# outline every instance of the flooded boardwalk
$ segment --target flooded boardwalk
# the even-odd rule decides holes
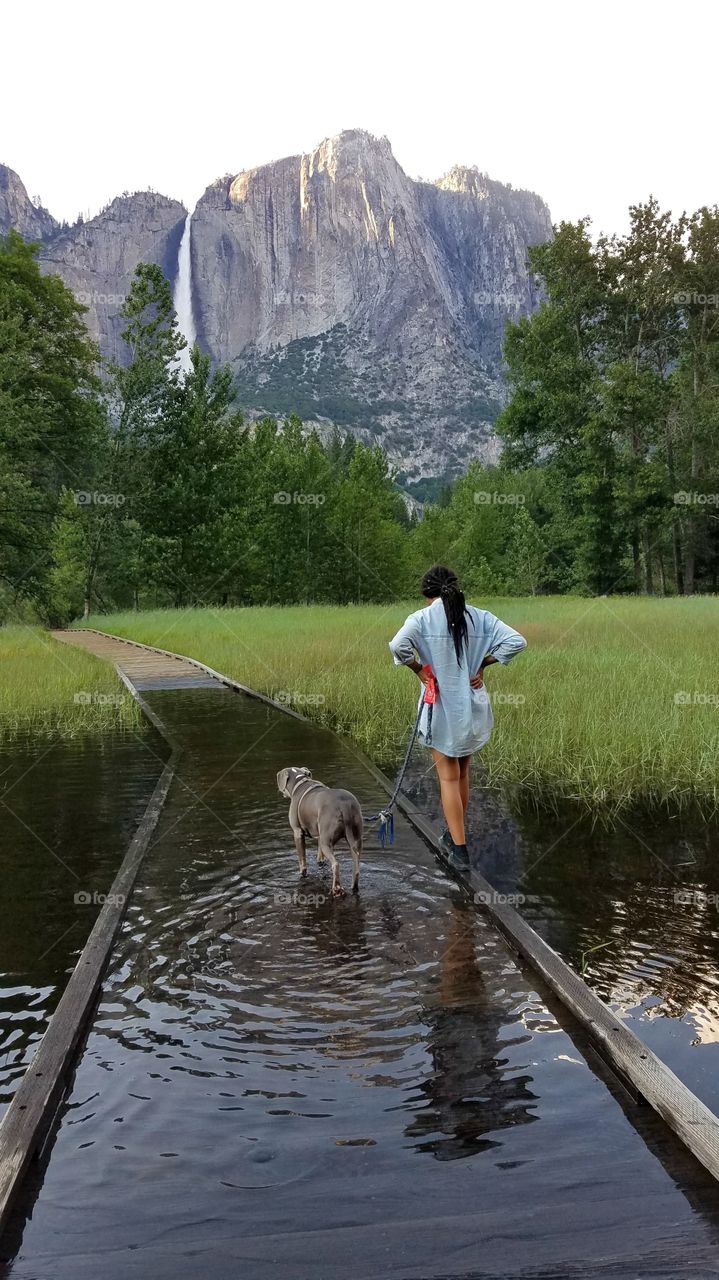
[[[214,677],[208,675],[192,663],[181,658],[156,651],[89,630],[78,630],[72,631],[56,631],[51,633],[55,640],[81,647],[120,667],[123,672],[137,689],[144,690],[168,688],[177,689],[189,687],[222,687]]]
[[[449,880],[415,832],[398,818],[395,846],[384,851],[369,838],[358,897],[330,898],[329,873],[310,857],[310,876],[299,882],[285,803],[276,791],[275,774],[286,764],[308,765],[317,778],[352,789],[370,813],[386,798],[362,762],[337,738],[222,686],[191,667],[172,689],[172,672],[145,671],[148,702],[184,750],[174,783],[138,880],[50,1157],[19,1205],[5,1248],[13,1280],[235,1277],[299,1280],[499,1276],[713,1276],[719,1274],[719,1197],[716,1187],[647,1108],[637,1108],[610,1083],[573,1023],[518,965],[497,933]],[[340,859],[343,881],[349,883],[349,854]]]

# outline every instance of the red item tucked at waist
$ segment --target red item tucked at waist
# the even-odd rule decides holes
[[[424,687],[424,702],[431,704],[435,703],[438,697],[436,679],[431,667],[425,664],[421,671],[429,677]]]

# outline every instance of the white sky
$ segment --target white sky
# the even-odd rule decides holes
[[[18,171],[32,197],[38,193],[54,216],[74,220],[79,211],[93,213],[116,194],[149,186],[192,205],[213,178],[309,149],[345,128],[362,127],[389,137],[398,160],[410,175],[437,179],[454,163],[476,164],[496,179],[535,190],[548,202],[554,221],[592,215],[594,230],[624,230],[627,206],[653,193],[674,213],[719,201],[716,42],[719,10],[712,0],[479,0],[474,1],[364,0],[360,5],[334,0],[272,0],[268,3],[168,0],[39,0],[29,8],[18,4],[3,7],[0,91],[0,160]]]

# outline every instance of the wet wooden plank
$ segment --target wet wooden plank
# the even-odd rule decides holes
[[[198,668],[188,661],[154,651],[123,640],[89,630],[52,632],[52,637],[62,643],[78,646],[121,667],[124,672],[138,683],[145,681],[166,680],[175,682],[180,686],[184,683],[195,683],[198,677]]]
[[[124,675],[119,673],[129,689],[173,748],[93,928],[38,1048],[0,1124],[0,1233],[5,1226],[16,1193],[31,1161],[41,1148],[59,1108],[118,931],[141,865],[159,818],[173,778],[179,753],[157,718]]]
[[[719,1180],[719,1119],[671,1070],[596,994],[583,980],[478,871],[473,869],[465,874],[449,871],[464,888],[471,900],[488,914],[512,949],[534,969],[585,1029],[604,1058],[639,1097],[651,1105],[713,1177]],[[446,868],[447,862],[439,846],[437,834],[419,809],[406,797],[400,794],[397,806],[434,851]],[[394,784],[358,749],[358,755],[390,795]]]
[[[471,899],[487,913],[514,951],[526,960],[561,1000],[587,1032],[622,1080],[628,1081],[641,1098],[652,1106],[714,1178],[719,1179],[719,1119],[633,1031],[611,1010],[555,951],[477,870],[464,874],[451,873],[463,886]],[[439,847],[437,835],[431,825],[411,801],[400,795],[397,805],[446,866],[446,860]],[[390,793],[393,784],[367,759],[367,766]]]

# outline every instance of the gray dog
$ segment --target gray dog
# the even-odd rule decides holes
[[[290,799],[289,819],[298,856],[301,876],[306,876],[307,870],[305,838],[309,836],[318,839],[318,863],[329,860],[332,867],[332,895],[342,896],[338,863],[333,849],[340,839],[345,838],[352,854],[353,862],[352,892],[358,892],[360,861],[362,854],[363,820],[359,802],[353,794],[346,790],[330,788],[312,778],[310,770],[304,767],[290,767],[280,771],[277,776],[277,783],[280,793]]]

